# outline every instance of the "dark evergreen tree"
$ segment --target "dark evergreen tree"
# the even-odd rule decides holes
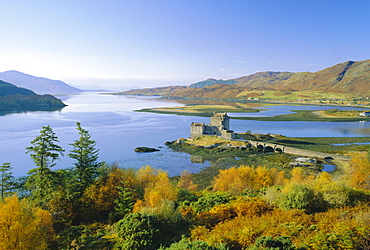
[[[41,205],[43,205],[50,199],[52,195],[52,191],[54,187],[54,182],[55,176],[51,169],[55,165],[55,161],[62,155],[65,150],[57,144],[59,142],[58,138],[50,126],[42,127],[39,135],[32,141],[30,146],[26,148],[26,153],[30,153],[31,159],[35,162],[36,168],[32,169],[28,172],[29,176],[26,184],[28,189],[31,190],[31,198]]]
[[[90,138],[91,136],[88,131],[82,128],[80,123],[77,121],[77,129],[79,133],[80,137],[79,139],[70,144],[73,148],[68,155],[72,159],[76,160],[75,164],[75,168],[77,176],[80,195],[82,196],[87,187],[94,183],[95,180],[98,175],[98,171],[101,164],[97,161],[98,159],[98,152],[99,150],[95,148],[96,142]]]
[[[120,182],[124,185],[116,187],[119,189],[119,195],[117,199],[115,201],[115,217],[119,218],[123,218],[127,213],[132,212],[133,207],[134,205],[134,201],[132,197],[132,193],[130,190],[130,188],[124,186],[126,182],[122,181]]]
[[[1,201],[4,201],[4,197],[6,197],[12,194],[13,192],[15,183],[14,182],[14,178],[11,171],[12,167],[11,167],[10,163],[4,163],[4,164],[0,166],[0,189]]]
[[[157,226],[158,222],[155,216],[151,215],[147,215],[136,213],[128,213],[125,217],[115,224],[115,226],[118,238],[119,239],[115,247],[116,249],[125,250],[135,249],[140,250],[153,250],[158,249],[159,245],[158,241],[159,237],[159,230]]]
[[[290,238],[286,236],[279,236],[275,238],[275,239],[270,236],[262,236],[258,238],[253,246],[248,249],[253,250],[294,250],[296,249],[290,240]],[[297,248],[300,250],[304,250],[304,248]]]

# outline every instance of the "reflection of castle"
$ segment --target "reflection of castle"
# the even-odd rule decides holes
[[[226,112],[214,112],[213,115],[210,120],[211,122],[210,124],[198,123],[192,122],[190,129],[190,136],[193,137],[197,137],[203,135],[216,135],[222,138],[227,139],[233,139],[234,137],[234,131],[230,130],[229,129],[229,121],[230,119]]]

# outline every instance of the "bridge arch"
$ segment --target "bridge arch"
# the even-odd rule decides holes
[[[271,146],[265,146],[264,148],[264,152],[274,152],[275,150],[275,148]]]
[[[276,147],[275,150],[275,152],[280,153],[284,153],[284,148]]]

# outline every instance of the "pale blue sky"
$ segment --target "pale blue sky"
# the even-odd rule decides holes
[[[370,59],[370,0],[351,1],[333,0],[308,1],[292,0],[223,0],[12,0],[2,0],[0,4],[0,71],[16,70],[33,75],[63,80],[71,84],[80,85],[101,85],[119,90],[124,88],[190,84],[208,78],[227,79],[239,77],[260,71],[317,71],[348,60],[356,61]]]

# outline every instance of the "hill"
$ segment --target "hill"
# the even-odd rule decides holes
[[[221,84],[232,85],[236,83],[236,81],[234,80],[218,80],[211,78],[208,79],[200,82],[199,82],[192,84],[188,87],[193,88],[201,88],[217,84]]]
[[[192,84],[186,87],[183,86],[167,88],[162,88],[159,92],[158,88],[147,90],[134,90],[123,92],[121,94],[140,94],[157,93],[164,96],[182,98],[214,98],[218,99],[231,98],[238,98],[257,97],[261,95],[260,91],[276,91],[284,93],[287,92],[305,92],[305,94],[312,92],[316,97],[318,93],[338,93],[348,94],[365,97],[370,95],[370,88],[368,84],[370,81],[370,60],[356,62],[352,61],[341,63],[313,73],[309,72],[301,72],[297,73],[287,72],[260,72],[239,78],[227,80],[220,80],[210,79]],[[253,94],[252,90],[260,92]]]
[[[285,72],[261,72],[236,79],[236,85],[249,88],[266,88],[281,91],[298,91],[307,90],[337,92],[349,93],[361,95],[370,93],[370,89],[367,83],[370,81],[370,60],[357,62],[351,61],[344,62],[314,73],[306,72],[295,73]]]
[[[0,112],[17,111],[27,111],[42,110],[40,111],[49,110],[53,110],[60,109],[66,106],[61,100],[53,96],[49,95],[39,95],[32,91],[28,89],[18,87],[14,85],[0,80]]]
[[[36,93],[28,89],[22,88],[20,88],[14,85],[0,80],[0,96],[15,95],[15,94],[26,95],[36,95]]]
[[[53,80],[45,78],[32,76],[18,71],[10,70],[12,71],[7,71],[0,73],[0,80],[14,84],[17,86],[25,88],[30,89],[38,94],[77,94],[82,92],[82,90],[72,87],[62,81],[58,80]]]

